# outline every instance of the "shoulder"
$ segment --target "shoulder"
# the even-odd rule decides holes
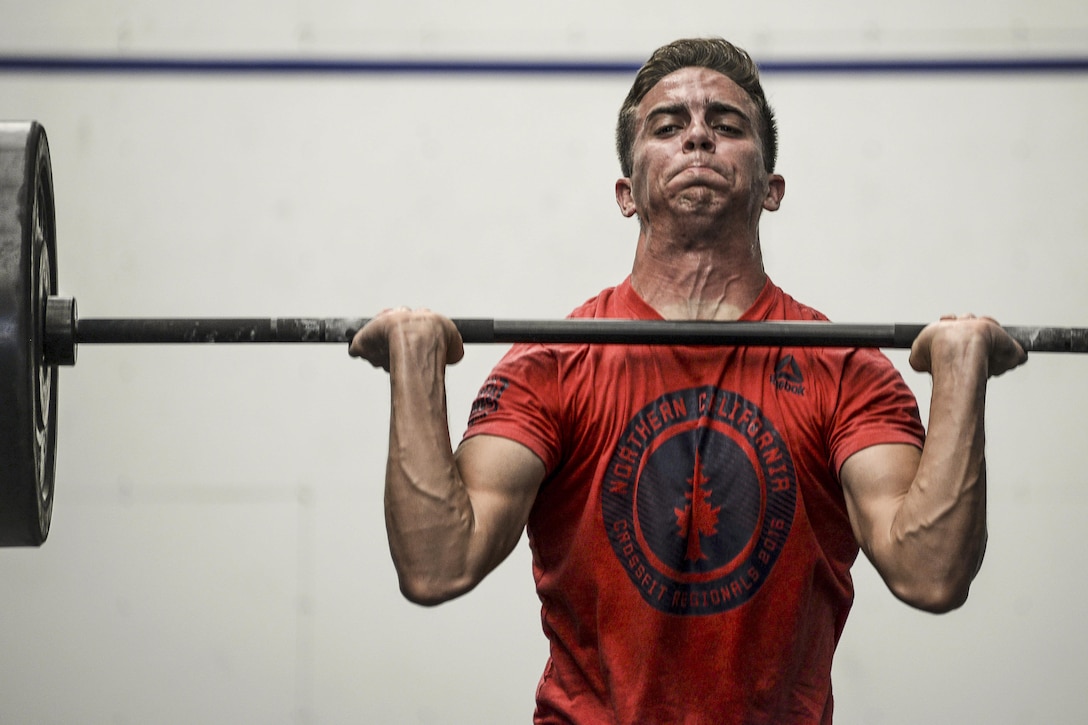
[[[630,276],[619,284],[604,289],[575,308],[567,317],[573,318],[622,319],[653,319],[661,317],[638,294],[631,285]]]
[[[838,393],[848,390],[853,394],[869,393],[874,394],[885,392],[892,387],[899,393],[906,387],[898,370],[889,358],[880,349],[873,348],[823,347],[805,347],[790,349],[791,357]],[[768,280],[767,286],[760,297],[762,319],[792,321],[830,322],[830,318],[821,311],[796,299]]]
[[[768,279],[765,287],[751,310],[755,319],[778,320],[816,321],[829,321],[828,317],[817,309],[799,301],[783,290]]]

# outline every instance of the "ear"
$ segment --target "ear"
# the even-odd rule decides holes
[[[630,218],[637,213],[637,208],[634,199],[631,181],[629,177],[624,177],[617,180],[615,186],[616,200],[623,216]]]
[[[768,178],[768,190],[762,205],[764,210],[769,211],[777,211],[780,207],[785,191],[785,180],[781,175],[775,174],[771,174]]]

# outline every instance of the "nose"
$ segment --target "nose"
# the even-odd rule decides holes
[[[684,140],[683,149],[688,152],[698,151],[713,152],[715,148],[714,136],[706,125],[700,122],[695,122],[688,127],[687,134]]]

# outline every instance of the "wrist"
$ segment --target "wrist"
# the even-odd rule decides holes
[[[955,373],[957,379],[962,380],[962,376],[976,374],[984,381],[988,376],[991,344],[984,330],[980,330],[971,326],[953,325],[944,328],[940,334],[934,336],[930,348],[931,372],[935,378]]]

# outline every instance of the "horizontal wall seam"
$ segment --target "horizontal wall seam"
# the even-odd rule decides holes
[[[459,75],[633,75],[641,65],[640,61],[606,60],[402,59],[358,59],[259,57],[202,57],[55,55],[9,55],[0,55],[0,73],[91,74],[294,75],[380,74]],[[1088,73],[1088,57],[1037,57],[812,59],[760,61],[760,69],[767,74],[824,75],[979,74]]]

